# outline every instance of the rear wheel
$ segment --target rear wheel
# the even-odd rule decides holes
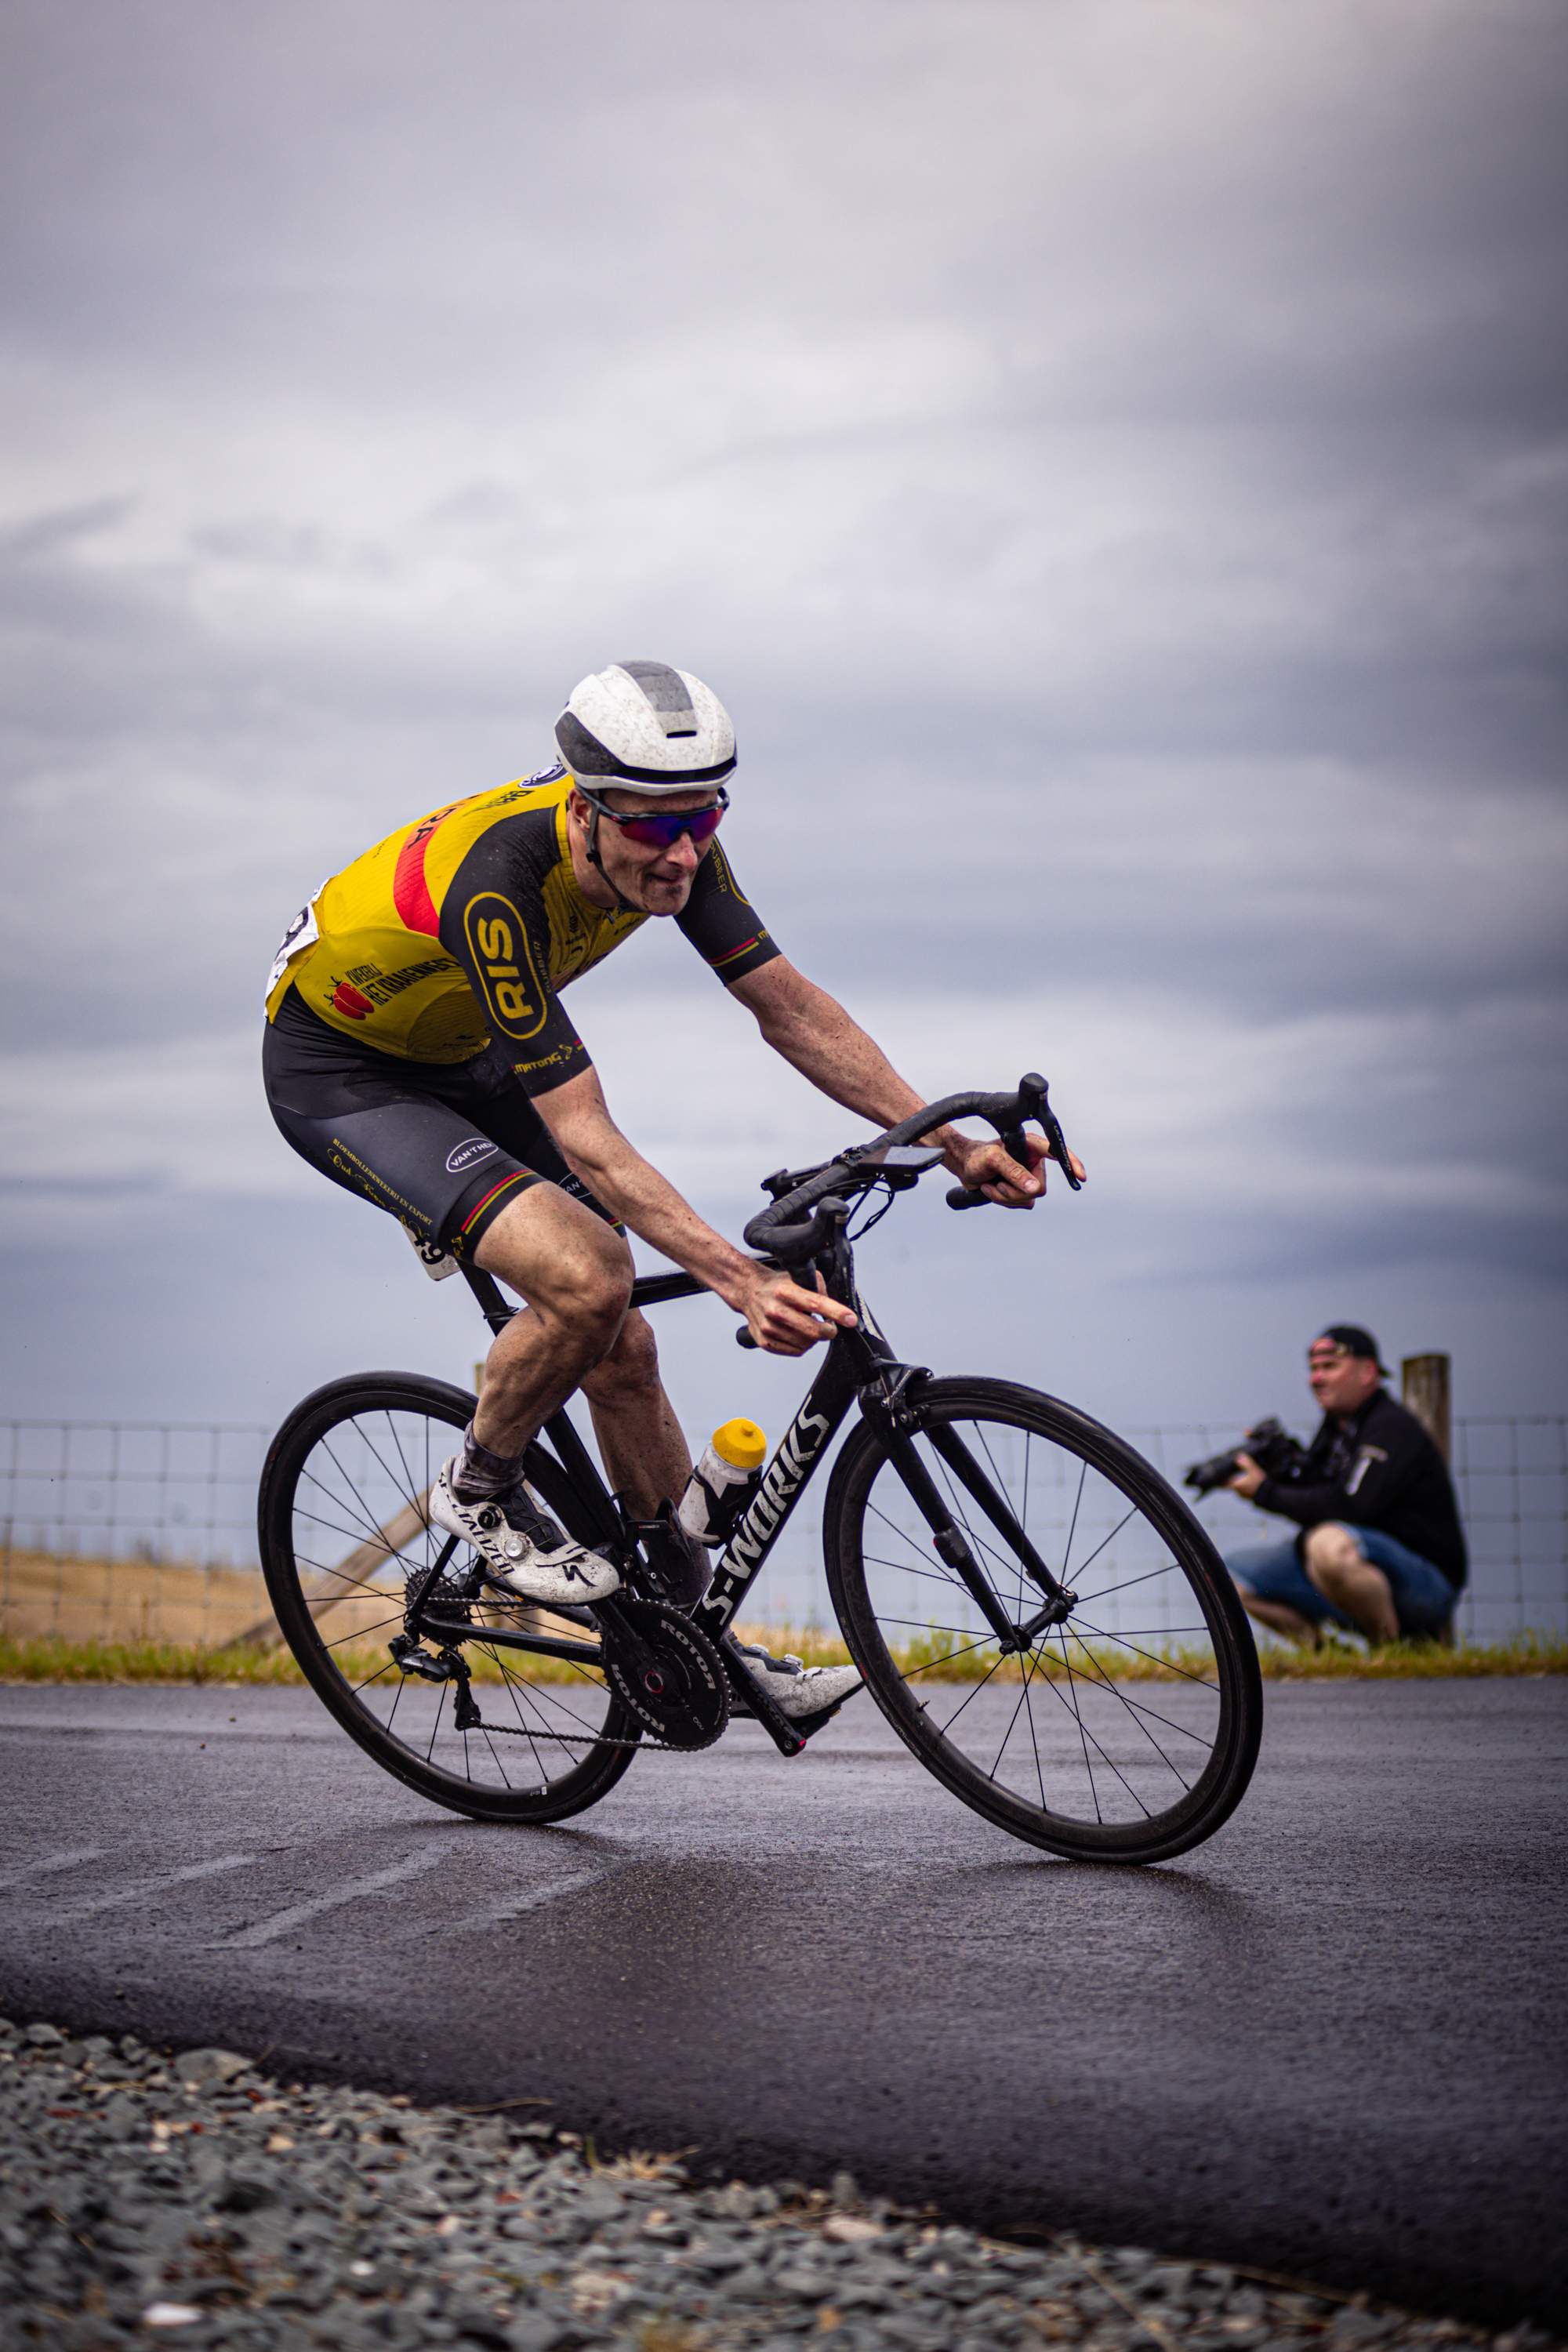
[[[1059,1402],[1001,1381],[925,1381],[910,1393],[914,1454],[939,1490],[991,1597],[1009,1625],[1026,1625],[1046,1599],[1022,1558],[1026,1546],[1077,1598],[1068,1617],[1008,1654],[958,1569],[942,1560],[886,1441],[868,1420],[850,1435],[837,1460],[824,1519],[827,1580],[841,1629],[878,1704],[910,1748],[948,1788],[988,1819],[1030,1843],[1075,1858],[1147,1863],[1165,1859],[1201,1843],[1229,1816],[1249,1783],[1260,1737],[1263,1698],[1254,1642],[1230,1579],[1206,1534],[1157,1472],[1111,1433]]]
[[[258,1511],[262,1563],[278,1624],[308,1679],[342,1727],[385,1769],[434,1801],[474,1817],[539,1822],[567,1818],[598,1801],[628,1769],[638,1729],[607,1689],[597,1664],[517,1650],[493,1638],[502,1632],[554,1635],[592,1649],[597,1631],[490,1597],[443,1601],[439,1615],[461,1634],[425,1635],[418,1652],[437,1664],[443,1648],[468,1668],[468,1701],[460,1677],[430,1681],[399,1664],[389,1645],[404,1633],[406,1597],[417,1580],[438,1563],[442,1593],[477,1587],[472,1552],[427,1523],[428,1490],[474,1410],[474,1397],[447,1384],[394,1371],[349,1377],[321,1389],[297,1407],[273,1442],[263,1474]],[[544,1507],[583,1540],[595,1540],[595,1528],[560,1466],[536,1446],[529,1458],[529,1478]]]

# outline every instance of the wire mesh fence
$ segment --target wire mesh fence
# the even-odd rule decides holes
[[[269,1432],[245,1425],[0,1421],[0,1633],[10,1637],[216,1645],[253,1629],[268,1615],[257,1550],[255,1496]],[[1471,1574],[1455,1621],[1460,1642],[1489,1643],[1525,1632],[1568,1634],[1568,1415],[1456,1419],[1453,1427],[1453,1473],[1470,1549]],[[820,1475],[807,1492],[753,1591],[746,1616],[800,1628],[831,1622],[821,1563],[820,1509],[826,1485]],[[1127,1432],[1133,1444],[1175,1485],[1188,1464],[1236,1441],[1234,1430],[1191,1423]],[[1286,1529],[1223,1492],[1195,1507],[1223,1553]]]
[[[269,1432],[260,1428],[212,1425],[15,1421],[0,1424],[5,1460],[0,1520],[0,1632],[11,1637],[216,1645],[242,1633],[268,1613],[256,1543],[256,1495]]]
[[[1526,1632],[1568,1633],[1568,1415],[1455,1419],[1452,1427],[1451,1468],[1469,1550],[1469,1579],[1455,1615],[1458,1641],[1488,1643]],[[1237,1443],[1235,1431],[1194,1424],[1131,1430],[1129,1440],[1178,1486],[1186,1465]],[[1289,1523],[1263,1515],[1224,1490],[1197,1502],[1194,1507],[1223,1553],[1290,1535]]]

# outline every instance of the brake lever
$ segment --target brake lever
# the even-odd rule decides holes
[[[1021,1083],[1019,1093],[1024,1117],[1036,1119],[1046,1138],[1049,1157],[1058,1162],[1071,1190],[1080,1190],[1084,1180],[1075,1173],[1060,1125],[1049,1104],[1047,1082],[1037,1074],[1028,1074]],[[956,1212],[993,1205],[984,1191],[956,1185],[946,1193],[947,1204]],[[1027,1166],[1026,1145],[1021,1125],[999,1135],[1004,1149],[1018,1164]]]
[[[1049,1106],[1046,1087],[1042,1081],[1041,1097],[1037,1116],[1049,1148],[1050,1155],[1058,1164],[1070,1189],[1077,1191],[1081,1189],[1085,1179],[1074,1171],[1069,1151],[1058,1118]]]

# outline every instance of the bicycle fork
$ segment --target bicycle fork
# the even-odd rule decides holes
[[[922,1423],[918,1400],[909,1392],[924,1375],[919,1368],[888,1364],[860,1392],[861,1408],[877,1431],[903,1485],[931,1530],[933,1550],[961,1580],[997,1639],[1003,1656],[1028,1650],[1042,1631],[1067,1621],[1078,1596],[1053,1575],[988,1473],[950,1425]],[[911,1441],[920,1430],[958,1485],[970,1496],[1045,1597],[1043,1604],[1023,1622],[1013,1622],[974,1558],[969,1541]]]

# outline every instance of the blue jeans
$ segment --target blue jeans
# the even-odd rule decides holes
[[[1339,1522],[1355,1542],[1363,1560],[1380,1570],[1389,1583],[1401,1636],[1434,1636],[1450,1621],[1458,1595],[1437,1568],[1381,1531]],[[1352,1620],[1312,1584],[1299,1557],[1294,1539],[1227,1554],[1226,1564],[1234,1578],[1258,1599],[1288,1607],[1315,1625],[1328,1621],[1350,1632],[1358,1631]]]

